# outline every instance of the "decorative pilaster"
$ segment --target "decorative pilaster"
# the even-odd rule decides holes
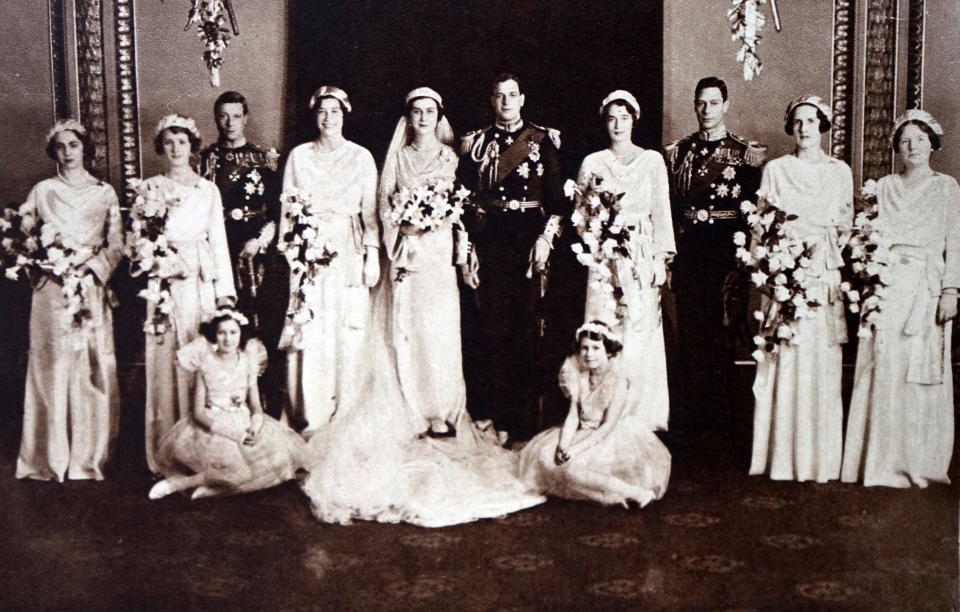
[[[106,96],[105,87],[102,0],[74,0],[77,47],[77,60],[79,103],[79,118],[86,128],[94,149],[94,155],[89,168],[101,177],[106,177],[109,171],[108,152],[108,138],[106,112]]]
[[[923,86],[925,27],[925,0],[910,0],[909,9],[909,17],[906,96],[906,109],[922,108],[923,102]]]
[[[896,103],[896,71],[897,21],[898,13],[896,0],[867,0],[866,44],[864,98],[863,151],[863,179],[877,179],[891,172],[893,168],[893,154],[890,141]]]
[[[131,203],[133,191],[131,182],[141,177],[141,157],[139,135],[138,90],[136,66],[136,49],[134,4],[133,0],[114,0],[115,12],[116,54],[119,122],[120,138],[122,192],[121,201],[126,207]]]
[[[54,111],[54,120],[68,118],[70,114],[68,95],[64,4],[64,0],[48,0],[49,22],[52,96]]]
[[[838,159],[851,163],[853,107],[852,103],[853,89],[853,70],[854,4],[853,0],[834,0],[833,70],[832,75],[832,104],[833,120],[831,154]]]

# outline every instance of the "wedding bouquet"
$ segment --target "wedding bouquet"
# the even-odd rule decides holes
[[[419,230],[426,231],[434,230],[448,223],[455,223],[459,221],[464,212],[464,207],[470,203],[471,191],[462,186],[455,189],[454,182],[443,179],[439,179],[419,185],[414,188],[400,187],[390,198],[390,206],[389,217],[394,224],[401,226],[411,226]]]
[[[144,323],[144,332],[160,337],[172,328],[170,317],[173,307],[171,291],[171,279],[182,275],[183,271],[176,247],[168,243],[165,233],[170,209],[179,204],[179,199],[168,191],[157,185],[152,185],[143,181],[137,181],[132,185],[136,195],[131,208],[126,243],[132,277],[147,275],[147,287],[137,294],[154,306],[152,316]]]
[[[278,248],[288,261],[294,280],[290,288],[290,303],[285,317],[298,329],[313,319],[314,314],[307,303],[305,289],[314,285],[324,270],[338,254],[330,248],[320,217],[314,215],[313,204],[309,193],[294,188],[284,192],[282,196],[287,231],[280,236]]]
[[[19,210],[5,208],[0,216],[0,258],[7,278],[15,280],[24,276],[34,279],[46,275],[60,286],[66,306],[63,313],[64,326],[70,331],[77,331],[92,323],[93,316],[88,304],[87,290],[90,282],[86,279],[93,274],[83,263],[93,254],[89,248],[81,247],[55,230],[54,226],[45,224],[27,206],[21,206]]]
[[[790,237],[785,231],[783,223],[797,219],[796,215],[789,214],[778,207],[775,198],[768,195],[763,198],[764,206],[760,209],[750,201],[741,202],[741,210],[746,216],[752,231],[753,241],[748,247],[745,232],[735,232],[733,240],[737,247],[736,254],[740,264],[750,275],[750,279],[760,292],[768,298],[765,310],[754,311],[754,318],[760,322],[759,333],[753,338],[757,348],[752,355],[757,362],[763,362],[766,353],[775,353],[781,343],[797,344],[796,328],[798,321],[810,315],[812,310],[820,305],[818,301],[808,298],[806,282],[811,260],[812,248],[801,240]]]
[[[603,177],[592,173],[584,185],[580,185],[569,179],[564,186],[564,195],[574,200],[574,211],[570,217],[579,237],[571,246],[580,264],[598,271],[597,281],[610,296],[614,303],[622,303],[624,297],[622,276],[628,268],[636,278],[637,272],[632,260],[634,255],[631,250],[631,234],[639,228],[633,225],[625,225],[620,217],[622,210],[621,200],[625,194],[617,194],[602,188]]]
[[[885,280],[890,259],[889,245],[877,227],[878,207],[876,192],[876,181],[869,179],[863,186],[856,203],[857,211],[854,218],[853,232],[848,243],[848,256],[853,274],[852,283],[844,282],[841,287],[845,294],[850,312],[860,314],[859,337],[867,338],[871,337],[879,319],[881,310],[880,299],[888,284]]]

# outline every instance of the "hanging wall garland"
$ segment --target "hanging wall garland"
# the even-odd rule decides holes
[[[759,5],[767,4],[767,0],[731,0],[732,8],[728,9],[727,14],[730,24],[732,40],[740,42],[741,47],[737,54],[736,59],[742,64],[744,80],[750,81],[762,71],[762,63],[757,52],[757,46],[761,38],[760,32],[766,21],[766,17],[759,9]],[[780,32],[781,28],[776,0],[769,0],[776,30]]]
[[[210,82],[212,87],[220,87],[220,69],[224,60],[223,55],[231,35],[224,23],[229,19],[234,37],[240,34],[231,0],[192,0],[192,6],[188,14],[188,21],[184,29],[185,31],[192,26],[196,27],[198,34],[205,46],[203,56],[210,73]]]

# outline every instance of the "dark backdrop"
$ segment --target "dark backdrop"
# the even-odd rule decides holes
[[[574,174],[583,155],[606,146],[606,136],[598,115],[600,100],[613,89],[626,88],[637,96],[644,114],[636,136],[641,146],[659,147],[661,138],[662,70],[662,1],[641,0],[592,3],[564,0],[291,0],[289,105],[296,110],[293,139],[297,143],[316,137],[315,120],[306,107],[311,93],[322,84],[338,85],[349,93],[354,110],[345,124],[345,136],[370,149],[380,165],[408,91],[423,84],[435,88],[444,98],[446,109],[457,136],[492,122],[489,100],[491,79],[499,72],[513,72],[521,78],[526,100],[524,116],[536,123],[560,129],[563,134],[563,151],[567,174]]]

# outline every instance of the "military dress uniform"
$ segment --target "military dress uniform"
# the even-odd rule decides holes
[[[271,412],[276,414],[282,404],[283,360],[276,350],[285,315],[287,300],[287,272],[283,261],[274,248],[276,227],[280,213],[280,178],[277,168],[279,155],[274,149],[268,150],[248,142],[239,147],[231,148],[215,143],[202,151],[200,157],[200,172],[203,177],[215,183],[220,191],[224,210],[224,221],[238,299],[237,307],[250,321],[251,329],[270,350],[270,365],[267,374],[270,380],[263,391]],[[251,261],[242,260],[239,256],[249,239],[259,239],[270,222],[274,224],[274,234],[269,244],[262,244],[259,254]]]
[[[475,193],[480,212],[466,217],[465,222],[479,262],[479,286],[473,304],[465,304],[464,321],[465,372],[472,412],[477,416],[493,418],[497,427],[518,438],[530,437],[537,426],[537,403],[540,391],[540,345],[543,295],[545,279],[531,269],[531,250],[541,234],[552,242],[559,233],[561,219],[570,215],[570,203],[564,198],[559,157],[559,132],[521,121],[508,127],[494,126],[468,133],[463,139],[458,179]]]
[[[715,424],[729,417],[730,384],[733,372],[737,334],[747,326],[746,295],[737,267],[733,237],[735,232],[748,230],[740,205],[745,200],[755,201],[766,147],[729,133],[719,140],[706,140],[696,133],[665,146],[665,158],[668,164],[677,253],[672,264],[671,288],[674,295],[679,347],[682,353],[685,383],[677,388],[683,388],[686,396],[682,399],[685,414],[678,414],[681,426],[708,423]]]

